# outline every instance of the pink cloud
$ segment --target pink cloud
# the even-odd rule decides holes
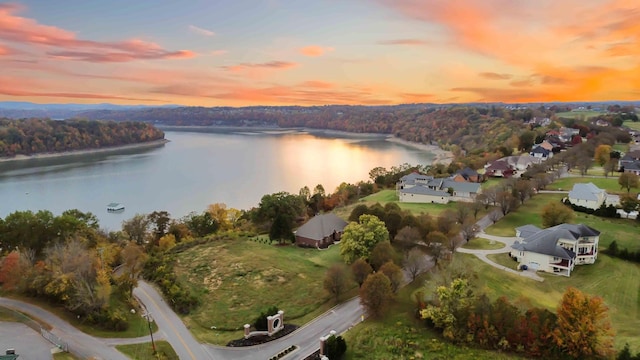
[[[267,70],[271,69],[275,70],[282,69],[286,69],[294,67],[298,65],[297,63],[282,61],[269,61],[271,62],[259,63],[243,63],[235,65],[229,66],[224,66],[223,68],[229,71],[234,72],[240,72],[244,70],[253,69],[267,69]]]
[[[47,50],[47,54],[57,58],[94,62],[121,62],[138,60],[190,58],[196,56],[193,52],[186,50],[172,51],[164,49],[157,44],[136,39],[110,42],[104,42],[80,39],[72,32],[57,27],[40,24],[36,20],[15,15],[23,9],[20,5],[10,3],[0,4],[0,40],[16,43],[22,45],[41,45],[55,50]]]
[[[214,50],[209,53],[214,56],[218,56],[223,55],[228,53],[228,50],[221,49],[219,50]]]
[[[307,46],[299,49],[299,52],[303,55],[311,57],[316,57],[321,56],[326,52],[333,51],[334,49],[330,47],[325,47],[313,45],[309,46]]]
[[[309,80],[311,81],[306,81],[300,84],[301,87],[315,88],[322,89],[326,89],[334,87],[334,84],[326,82],[314,80]]]

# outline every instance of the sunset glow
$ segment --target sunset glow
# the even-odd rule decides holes
[[[485,0],[481,1],[415,0],[248,0],[138,1],[118,0],[101,2],[72,0],[61,2],[32,0],[0,3],[0,101],[29,101],[41,103],[63,103],[172,104],[213,106],[359,104],[392,104],[422,102],[517,102],[639,100],[640,96],[640,4],[635,0]]]

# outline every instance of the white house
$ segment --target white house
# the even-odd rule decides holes
[[[449,178],[436,178],[429,176],[416,173],[412,173],[402,177],[398,183],[396,188],[398,197],[400,202],[427,203],[436,203],[445,204],[452,201],[472,202],[481,190],[481,184],[472,182],[459,182]]]
[[[516,229],[516,235],[521,239],[513,244],[510,254],[521,266],[526,265],[529,269],[548,272],[569,277],[575,265],[592,264],[596,261],[597,257],[599,238],[600,232],[588,226],[581,224],[562,224],[546,229],[540,229],[532,225],[527,225]]]
[[[590,183],[582,183],[574,184],[573,189],[568,193],[568,198],[571,204],[584,207],[595,210],[599,208],[605,202],[607,195],[605,191],[597,187],[593,183],[589,182]]]

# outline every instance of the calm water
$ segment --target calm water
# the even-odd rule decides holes
[[[294,131],[209,133],[166,131],[166,138],[172,141],[161,147],[113,154],[90,155],[0,164],[0,218],[16,210],[50,210],[56,215],[67,209],[75,208],[93,213],[99,218],[101,226],[110,230],[119,230],[122,222],[138,213],[149,213],[155,210],[166,210],[176,219],[193,211],[202,212],[210,203],[225,203],[229,208],[248,209],[257,205],[263,195],[283,191],[297,194],[300,188],[307,186],[312,190],[318,184],[322,184],[329,194],[342,182],[354,183],[368,179],[368,172],[376,166],[391,167],[404,163],[427,164],[432,161],[432,154],[386,141],[382,137],[374,136],[361,137],[355,136],[312,134]],[[127,206],[123,214],[106,213],[106,204],[119,201]]]

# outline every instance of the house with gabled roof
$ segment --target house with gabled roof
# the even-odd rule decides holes
[[[514,167],[504,160],[496,160],[486,166],[485,171],[485,175],[492,177],[502,177],[507,178],[512,176],[516,171]]]
[[[540,229],[533,225],[527,225],[515,229],[519,239],[512,245],[510,254],[523,268],[523,265],[532,270],[548,272],[569,277],[576,265],[593,264],[597,259],[600,231],[583,224],[561,224],[550,228]]]
[[[607,198],[607,194],[604,190],[597,187],[593,183],[589,182],[590,183],[575,183],[568,195],[568,200],[574,205],[583,207],[595,210],[601,207]]]
[[[318,214],[301,226],[294,232],[296,245],[303,247],[325,248],[334,243],[339,242],[347,222],[332,213],[328,213],[326,214]]]
[[[416,173],[412,173],[402,177],[397,184],[396,191],[400,202],[427,203],[436,203],[445,204],[451,201],[457,201],[470,202],[474,200],[477,195],[481,190],[480,184],[471,182],[457,182],[453,177],[447,178],[436,178]]]
[[[529,154],[534,157],[543,159],[547,159],[553,157],[553,153],[552,150],[550,150],[542,146],[536,146],[531,150]]]
[[[482,176],[476,171],[468,167],[465,168],[457,171],[451,178],[453,181],[460,182],[481,182],[482,180]]]

